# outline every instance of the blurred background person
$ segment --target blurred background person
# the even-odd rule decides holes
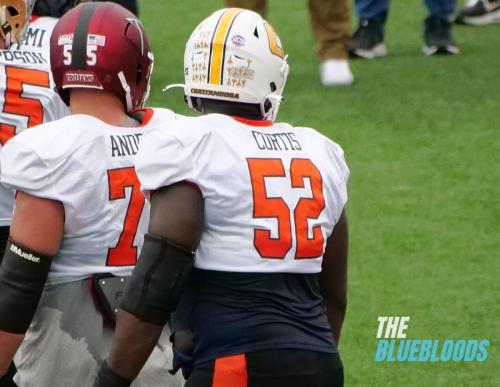
[[[384,42],[385,27],[389,9],[389,0],[356,0],[355,4],[357,13],[359,17],[359,25],[352,38],[351,47],[350,52],[352,56],[370,59],[386,55],[387,51]],[[456,0],[425,0],[425,4],[428,10],[429,14],[424,23],[424,45],[423,52],[427,55],[433,55],[438,53],[447,54],[458,54],[459,50],[452,36],[452,25],[449,18],[454,14],[456,7]]]
[[[123,6],[138,16],[139,14],[139,10],[137,2],[137,0],[111,0],[114,2]]]
[[[55,17],[61,17],[66,11],[75,6],[83,1],[94,1],[92,0],[33,0],[34,3],[36,1],[35,9],[34,13],[41,15],[49,15]],[[132,12],[136,15],[138,15],[138,9],[137,0],[111,0],[114,2],[123,6]]]
[[[320,75],[321,83],[325,86],[335,86],[352,85],[354,78],[347,61],[348,57],[350,16],[348,0],[308,0],[308,5],[310,13],[311,24],[315,37],[319,44],[318,54],[321,60],[320,69]],[[267,17],[267,0],[225,0],[226,7],[235,7],[249,9],[259,13],[265,18]]]
[[[483,25],[500,22],[500,1],[496,0],[469,0],[465,5],[458,13],[455,22],[459,24],[474,25]]]

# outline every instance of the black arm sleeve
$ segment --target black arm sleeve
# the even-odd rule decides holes
[[[143,321],[162,326],[167,322],[170,314],[176,307],[182,292],[187,282],[194,263],[194,253],[164,238],[147,233],[141,253],[130,280],[122,302],[121,308]]]
[[[50,269],[52,257],[44,256],[17,243],[9,238],[0,269],[0,330],[17,334],[23,334],[27,331],[37,307]]]

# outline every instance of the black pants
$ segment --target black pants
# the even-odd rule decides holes
[[[269,350],[231,356],[221,358],[196,365],[186,383],[185,387],[342,387],[344,383],[343,368],[339,353],[325,353],[301,350]]]

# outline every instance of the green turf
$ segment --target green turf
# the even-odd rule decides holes
[[[291,67],[285,102],[281,107],[279,120],[318,128],[342,145],[351,171],[348,211],[351,233],[349,304],[340,346],[345,366],[346,386],[500,386],[500,224],[500,86],[500,25],[475,28],[458,26],[454,32],[462,52],[458,57],[425,57],[421,54],[423,7],[418,1],[393,1],[386,39],[390,56],[372,61],[351,61],[356,83],[351,88],[325,89],[319,83],[318,66],[305,0],[271,0],[269,18],[282,38]],[[155,49],[156,61],[150,104],[169,107],[181,113],[189,113],[183,103],[181,90],[165,95],[160,92],[163,85],[183,81],[183,47],[191,31],[200,20],[222,5],[222,1],[185,0],[181,1],[141,0],[142,16]],[[491,343],[488,360],[483,363],[394,364],[374,362],[376,342],[377,315],[411,315],[407,338],[488,338]]]

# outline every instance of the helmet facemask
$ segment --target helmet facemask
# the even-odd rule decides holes
[[[35,0],[0,0],[0,28],[1,36],[4,40],[6,48],[10,48],[11,44],[21,44],[24,37],[24,33],[27,28],[32,12],[34,6]]]

